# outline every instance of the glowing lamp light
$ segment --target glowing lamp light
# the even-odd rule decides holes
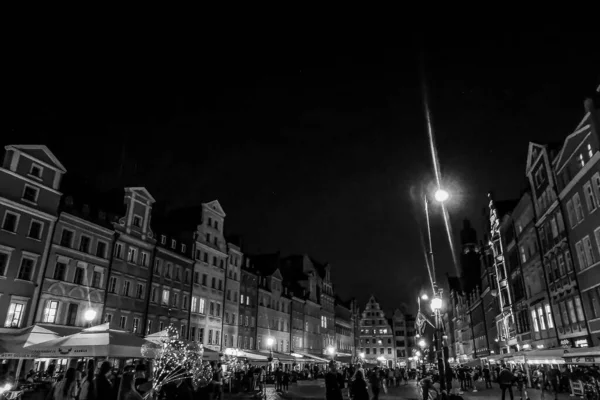
[[[440,189],[437,190],[434,195],[435,200],[441,203],[442,203],[448,200],[449,198],[450,197],[448,192],[440,188]]]
[[[381,356],[377,358],[378,361],[382,361],[382,362],[386,360],[385,357]]]
[[[427,294],[423,294],[421,297],[421,299],[427,301],[429,298]]]
[[[333,355],[335,352],[335,348],[332,346],[328,346],[326,350],[328,354]]]
[[[425,340],[420,340],[418,343],[418,345],[422,348],[426,346],[426,344]]]
[[[365,358],[365,354],[366,353],[362,352],[359,354],[360,358],[364,359]]]
[[[92,309],[89,309],[85,311],[84,315],[84,319],[88,322],[89,322],[93,321],[96,317],[97,313],[96,311]]]
[[[442,307],[442,299],[439,297],[437,296],[433,298],[431,302],[431,306],[432,310],[436,311],[441,309]]]
[[[413,357],[408,357],[408,360],[411,361],[413,360]]]
[[[495,351],[493,350],[490,351],[491,354],[495,354]]]
[[[415,336],[417,338],[421,337],[419,336],[421,335],[417,333]]]
[[[421,356],[421,352],[419,351],[418,350],[415,354],[417,358]]]
[[[270,347],[273,346],[274,342],[274,339],[271,337],[267,338],[267,342],[266,340],[268,346]]]

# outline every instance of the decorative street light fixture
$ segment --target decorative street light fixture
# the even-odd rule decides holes
[[[448,192],[445,190],[441,188],[440,188],[435,192],[434,196],[435,200],[441,203],[442,203],[448,200],[450,196]]]
[[[426,344],[425,340],[421,339],[418,343],[418,344],[421,348],[422,350],[426,345]]]
[[[326,352],[330,355],[332,360],[335,360],[335,356],[336,352],[334,347],[330,345],[330,346],[327,347]]]
[[[92,322],[93,321],[95,320],[97,313],[95,310],[91,309],[87,309],[84,314],[84,318],[87,323],[91,326]]]

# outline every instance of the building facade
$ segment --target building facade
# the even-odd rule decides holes
[[[289,353],[291,336],[290,322],[291,320],[291,299],[286,288],[282,285],[283,278],[278,268],[265,277],[266,271],[268,271],[257,264],[257,268],[261,273],[258,286],[259,296],[257,330],[257,342],[259,350],[281,352]],[[269,339],[273,339],[273,344],[269,346]]]
[[[222,320],[224,304],[225,267],[228,257],[227,248],[223,233],[224,221],[226,215],[218,200],[203,204],[201,210],[201,221],[195,232],[194,253],[194,274],[199,278],[199,284],[194,284],[192,294],[196,307],[192,309],[192,326],[197,327],[198,341],[213,350],[220,351],[222,344],[221,337],[223,326]]]
[[[154,249],[156,241],[150,225],[151,212],[155,200],[145,188],[138,187],[126,188],[124,197],[125,213],[113,226],[116,236],[112,259],[109,270],[104,311],[104,322],[108,322],[112,328],[126,330],[141,336],[145,334],[144,328],[147,317],[147,292],[151,278]]]
[[[352,312],[352,302],[345,303],[337,298],[335,306],[335,346],[334,346],[336,354],[341,359],[350,362],[355,353],[353,328],[354,322]]]
[[[78,197],[69,195],[63,198],[59,219],[53,233],[52,243],[42,285],[40,302],[37,310],[35,322],[81,327],[95,325],[101,321],[112,249],[115,235],[112,224],[116,217],[107,213]]]
[[[225,299],[224,297],[225,312],[223,320],[223,336],[222,340],[224,348],[232,348],[239,347],[237,341],[239,337],[239,325],[245,320],[239,321],[240,298],[239,294],[240,290],[241,268],[244,261],[244,257],[239,246],[230,242],[229,241],[228,246],[229,257],[227,263],[227,267],[225,283]]]
[[[568,232],[570,253],[574,255],[573,260],[583,304],[583,314],[587,321],[587,328],[590,333],[592,345],[600,344],[600,234],[600,155],[599,151],[600,112],[597,105],[589,98],[585,103],[586,114],[573,133],[567,137],[558,155],[553,162],[556,178],[556,184],[559,200],[566,210],[566,228]],[[562,326],[570,326],[572,330],[576,325],[581,323],[579,312],[579,298],[575,296],[572,300],[576,315],[571,314],[571,305],[567,299],[567,314],[560,314]],[[565,266],[557,256],[558,272],[561,276]],[[574,338],[574,345],[585,343],[580,336]],[[584,333],[581,328],[578,333]]]
[[[256,340],[257,334],[256,323],[258,316],[258,276],[252,266],[250,258],[245,258],[245,263],[243,268],[241,268],[241,281],[240,288],[238,330],[238,348],[247,349],[251,350],[256,349]],[[244,324],[247,319],[249,324]]]
[[[147,318],[145,324],[145,330],[147,334],[161,332],[171,326],[176,329],[182,339],[196,339],[196,327],[190,325],[190,308],[192,300],[192,275],[193,267],[191,238],[182,239],[174,233],[168,233],[165,229],[156,233],[157,242],[154,254],[154,260],[149,293]],[[145,300],[144,289],[139,289],[136,295]]]
[[[392,319],[392,327],[394,338],[394,348],[397,366],[404,367],[408,365],[408,357],[411,357],[410,347],[407,338],[407,323],[405,314],[398,309],[395,309]]]
[[[559,344],[565,347],[577,347],[586,346],[590,344],[588,331],[576,274],[574,270],[568,235],[563,216],[563,206],[557,196],[558,190],[551,164],[551,160],[556,153],[553,147],[530,143],[529,148],[526,174],[530,184],[536,218],[536,227],[540,241],[542,263],[543,263],[551,301],[553,322],[556,326]],[[548,324],[547,315],[541,317],[546,326]]]
[[[392,367],[396,364],[396,358],[394,352],[394,334],[383,311],[374,296],[371,296],[364,309],[361,316],[360,330],[360,353],[364,353],[364,358],[368,363],[381,364]]]
[[[0,294],[0,318],[3,322],[3,328],[14,329],[29,325],[33,322],[39,297],[54,229],[58,215],[58,209],[62,194],[60,190],[61,179],[66,172],[65,168],[46,146],[28,145],[5,146],[5,152],[0,174]]]

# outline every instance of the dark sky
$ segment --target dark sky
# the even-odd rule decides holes
[[[226,232],[242,234],[249,252],[309,253],[317,259],[331,262],[337,291],[344,297],[356,296],[362,303],[374,292],[388,310],[414,298],[426,277],[419,235],[423,211],[411,200],[410,189],[431,183],[433,166],[428,152],[420,94],[419,59],[423,53],[444,180],[453,193],[449,208],[456,234],[464,217],[470,218],[481,236],[481,212],[490,189],[499,200],[518,196],[523,183],[527,144],[531,139],[543,142],[563,140],[583,118],[583,99],[599,85],[600,55],[593,32],[555,32],[549,33],[475,34],[407,35],[392,45],[371,38],[362,40],[320,37],[289,41],[284,36],[265,42],[240,35],[234,40],[202,37],[163,41],[141,35],[114,39],[22,37],[7,53],[11,61],[8,90],[2,92],[7,118],[3,118],[1,143],[46,143],[71,171],[103,190],[126,183],[144,185],[158,198],[178,207],[218,199],[227,213]],[[439,211],[434,209],[433,226],[439,279],[453,268]],[[120,155],[126,154],[124,180],[117,179]]]

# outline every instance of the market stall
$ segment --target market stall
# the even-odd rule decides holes
[[[595,347],[573,348],[563,350],[562,359],[571,373],[570,385],[572,396],[579,396],[583,397],[587,391],[598,392],[598,367],[600,364],[600,346]]]

